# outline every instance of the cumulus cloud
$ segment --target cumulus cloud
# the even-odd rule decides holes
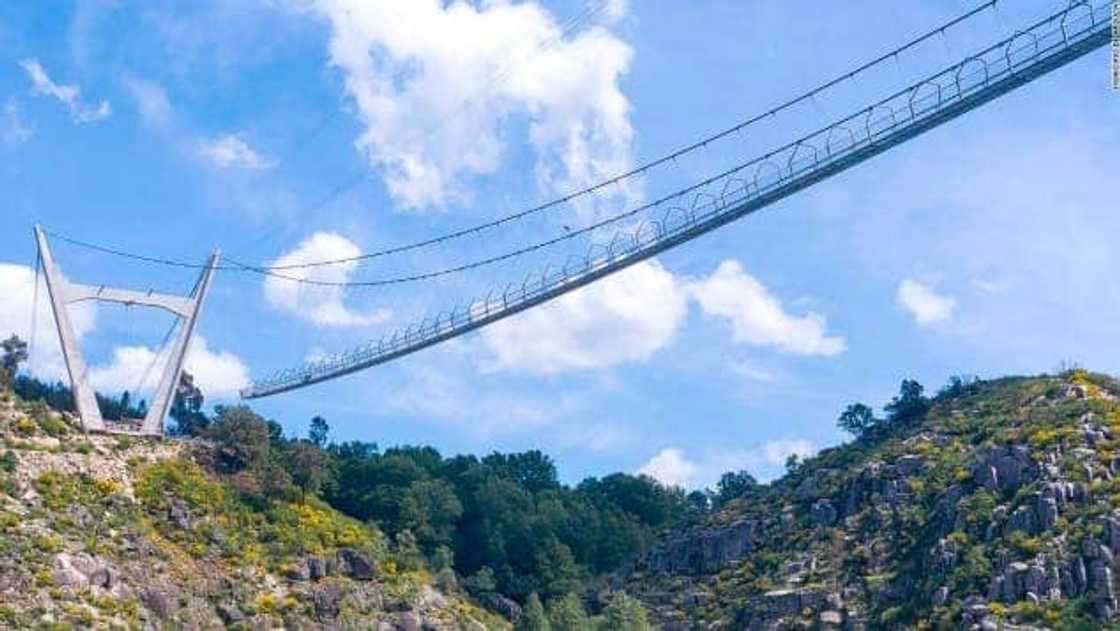
[[[699,472],[699,466],[686,458],[682,450],[675,448],[665,448],[647,461],[642,467],[638,469],[637,473],[647,475],[667,486],[675,486],[686,487],[691,483]]]
[[[0,318],[0,338],[15,334],[24,340],[31,342],[32,305],[35,297],[35,273],[31,267],[9,264],[0,264]],[[65,365],[58,339],[45,282],[40,275],[35,320],[34,344],[29,369],[43,378],[50,380],[59,379],[68,381]],[[96,311],[92,302],[82,302],[69,306],[71,322],[76,336],[81,338],[95,327]]]
[[[151,127],[159,127],[169,122],[172,112],[172,107],[166,93],[160,85],[154,82],[127,75],[121,80],[134,99],[137,107],[145,124]]]
[[[50,77],[39,61],[30,57],[19,62],[31,79],[35,93],[55,98],[67,106],[73,120],[79,123],[86,123],[99,121],[111,115],[112,109],[108,101],[103,100],[95,105],[82,101],[80,88],[75,85],[56,84]]]
[[[802,459],[813,455],[816,451],[814,444],[809,440],[794,438],[788,438],[766,442],[746,458],[748,465],[766,465],[773,466],[784,465],[790,455],[795,455]]]
[[[3,123],[0,127],[0,138],[6,146],[15,147],[27,141],[34,135],[34,131],[24,123],[20,114],[18,104],[14,98],[9,98],[5,104],[3,112]]]
[[[344,304],[345,291],[342,287],[308,285],[269,275],[264,282],[264,293],[268,303],[291,314],[320,326],[368,326],[384,322],[391,316],[388,310],[380,309],[364,312],[353,310]],[[288,266],[320,261],[352,258],[361,255],[361,250],[356,245],[341,235],[327,232],[317,232],[302,242],[293,250],[282,255],[269,265],[276,266]],[[352,261],[341,264],[282,270],[277,273],[292,279],[332,282],[347,282],[357,266],[357,262]]]
[[[800,316],[788,314],[780,302],[756,279],[744,271],[739,262],[728,260],[720,264],[709,278],[690,284],[690,292],[705,313],[725,318],[731,322],[734,342],[773,347],[782,352],[798,355],[832,356],[845,351],[846,345],[843,337],[826,335],[827,324],[824,317],[812,311]]]
[[[951,316],[956,306],[955,298],[940,295],[927,286],[912,279],[904,279],[900,284],[897,291],[897,301],[914,319],[919,326],[928,326],[948,320]]]
[[[699,457],[689,457],[682,448],[666,448],[661,450],[638,469],[637,473],[651,476],[667,486],[678,486],[686,488],[700,488],[714,486],[722,474],[730,471],[747,470],[760,480],[770,479],[783,469],[788,458],[793,454],[801,459],[812,456],[817,450],[811,441],[800,438],[783,438],[766,442],[752,449],[740,451],[712,450]]]
[[[114,349],[111,361],[107,364],[92,367],[90,371],[90,383],[96,390],[107,393],[117,393],[142,387],[146,390],[156,387],[168,360],[166,352],[157,355],[156,350],[145,346],[125,346]],[[194,382],[208,398],[224,399],[236,396],[239,390],[249,384],[248,370],[238,356],[226,351],[213,352],[201,336],[196,335],[192,337],[183,368],[194,376]]]
[[[199,143],[198,156],[222,168],[266,169],[272,166],[271,162],[263,158],[238,136],[234,134],[228,134]]]
[[[618,83],[628,70],[633,51],[603,24],[562,24],[538,2],[485,1],[478,4],[432,0],[313,0],[314,10],[331,22],[330,63],[343,71],[346,88],[365,128],[355,145],[381,173],[393,198],[405,208],[445,205],[468,198],[466,179],[495,172],[500,165],[508,123],[517,115],[528,119],[528,142],[536,151],[536,173],[539,185],[554,192],[600,180],[630,166],[633,131],[629,121],[630,106]],[[609,22],[621,17],[626,3],[610,1],[600,17]]]
[[[771,347],[781,352],[806,356],[834,356],[847,348],[843,337],[828,335],[825,317],[812,312],[799,316],[789,314],[769,291],[734,261],[723,261],[709,277],[693,281],[678,278],[655,260],[639,264],[541,306],[491,325],[483,331],[483,339],[495,356],[498,369],[518,369],[545,375],[607,367],[646,359],[669,344],[687,317],[690,298],[695,300],[703,312],[728,319],[731,324],[734,342]],[[775,374],[746,367],[739,373],[754,380],[773,381]]]
[[[640,263],[591,285],[569,293],[551,302],[492,325],[483,331],[483,339],[495,355],[497,367],[521,369],[541,374],[553,374],[576,370],[598,368],[645,359],[669,344],[687,314],[687,297],[678,280],[657,261]]]

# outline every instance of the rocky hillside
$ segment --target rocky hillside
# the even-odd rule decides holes
[[[786,629],[791,628],[1085,629],[1118,628],[1117,577],[1120,537],[1120,381],[1073,370],[1058,377],[1014,378],[957,384],[924,403],[921,413],[894,428],[824,452],[791,468],[787,476],[769,485],[756,487],[714,514],[707,515],[663,540],[653,552],[613,579],[641,597],[666,628]]]
[[[215,475],[209,468],[214,448],[202,442],[178,441],[156,442],[118,437],[81,435],[62,414],[16,400],[9,392],[0,394],[0,628],[218,628],[503,629],[510,624],[458,596],[437,590],[423,565],[410,562],[410,553],[390,546],[376,529],[344,517],[312,498],[255,505],[234,490],[238,481]]]

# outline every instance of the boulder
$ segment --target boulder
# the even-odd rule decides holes
[[[423,622],[419,615],[414,612],[409,611],[398,614],[396,629],[400,631],[422,631]]]
[[[368,552],[353,548],[343,548],[338,554],[340,565],[345,568],[348,576],[358,580],[372,580],[375,575],[375,566],[372,556]]]
[[[90,585],[106,589],[111,589],[117,581],[117,573],[107,566],[103,566],[95,570],[89,577],[89,581]]]
[[[229,603],[221,603],[215,608],[221,621],[228,626],[232,626],[243,621],[245,617],[242,611],[234,605]]]
[[[830,526],[834,524],[838,517],[836,509],[831,501],[827,499],[820,499],[813,503],[810,512],[810,518],[815,524],[823,526]]]
[[[190,530],[193,526],[186,503],[178,499],[172,501],[167,513],[168,521],[177,528],[184,530]]]
[[[173,601],[167,594],[160,590],[156,589],[148,589],[141,592],[139,597],[140,602],[160,619],[168,619],[175,613],[175,605]]]
[[[328,585],[313,592],[313,602],[315,614],[319,620],[327,620],[336,618],[340,613],[340,602],[344,594],[343,589],[337,585]]]
[[[1015,490],[1023,484],[1031,481],[1038,476],[1039,468],[1030,456],[1027,445],[1006,445],[990,448],[981,454],[979,459],[972,467],[973,478],[980,484],[990,490]]]
[[[498,613],[515,624],[520,621],[522,614],[522,610],[519,604],[515,601],[497,593],[491,593],[485,595],[482,599],[485,605],[490,609]]]
[[[314,581],[320,580],[328,575],[328,569],[326,561],[321,557],[313,555],[308,555],[305,559],[306,566],[308,570],[309,578]]]
[[[740,520],[725,527],[692,532],[671,538],[653,550],[648,557],[651,570],[661,574],[705,574],[714,573],[736,564],[746,558],[754,549],[754,540],[757,535],[758,523],[753,520]]]

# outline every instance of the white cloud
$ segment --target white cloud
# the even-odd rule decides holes
[[[364,313],[348,308],[343,302],[345,295],[343,287],[308,285],[269,275],[264,282],[264,295],[270,304],[300,318],[321,326],[368,326],[384,322],[391,316],[387,310],[379,309]],[[288,266],[320,261],[352,258],[360,255],[361,251],[355,244],[338,234],[325,232],[317,232],[302,242],[293,250],[282,255],[269,265],[276,266]],[[345,263],[294,269],[278,270],[277,274],[294,279],[330,282],[347,282],[359,263],[351,261]]]
[[[686,459],[682,450],[675,448],[666,448],[659,452],[638,469],[637,473],[647,475],[667,486],[675,486],[686,487],[690,485],[701,469],[698,465]]]
[[[54,83],[37,59],[29,58],[18,62],[27,73],[33,84],[35,93],[56,98],[67,106],[74,121],[80,123],[96,122],[108,117],[112,111],[109,101],[103,100],[96,105],[82,102],[80,88],[75,85],[62,85]]]
[[[974,278],[971,282],[974,289],[979,292],[988,295],[997,295],[1006,293],[1010,287],[1008,281],[985,279],[987,278]]]
[[[803,439],[780,439],[767,442],[747,457],[748,466],[753,465],[784,466],[790,455],[795,455],[802,459],[813,455],[816,451],[814,444],[810,441]]]
[[[250,384],[247,368],[237,355],[227,351],[212,351],[201,336],[195,335],[192,339],[183,367],[194,376],[195,384],[210,398],[228,398],[237,395],[238,391]]]
[[[483,331],[483,339],[495,355],[497,368],[514,368],[542,374],[553,374],[575,370],[599,368],[645,359],[669,344],[687,314],[687,295],[674,276],[656,261],[640,263],[591,285],[569,293],[551,302],[492,325]]]
[[[125,86],[133,96],[144,123],[150,127],[160,127],[168,122],[172,114],[172,107],[166,93],[160,85],[154,82],[126,75],[122,80]]]
[[[904,279],[900,284],[897,291],[897,301],[914,319],[919,326],[927,326],[948,320],[956,306],[956,301],[951,297],[939,295],[926,285],[912,279]]]
[[[26,341],[31,342],[32,303],[35,297],[35,273],[30,267],[10,264],[0,264],[0,318],[0,337],[5,338],[14,333]],[[37,375],[48,380],[60,379],[68,382],[67,375],[44,279],[40,275],[35,320],[34,344],[31,350],[32,357],[27,367]],[[71,322],[76,335],[80,338],[94,328],[96,313],[93,303],[83,302],[69,306]]]
[[[744,271],[738,261],[728,260],[720,264],[709,278],[690,284],[690,292],[705,313],[726,318],[732,323],[734,342],[773,347],[782,352],[798,355],[832,356],[844,351],[847,345],[842,337],[826,335],[826,318],[812,311],[798,317],[785,312],[780,302],[758,281]]]
[[[117,393],[127,390],[136,393],[137,388],[147,392],[156,387],[167,362],[167,352],[157,355],[155,350],[145,346],[125,346],[114,349],[110,364],[92,367],[90,371],[90,383],[96,390],[106,393]],[[224,399],[236,396],[239,390],[249,384],[248,369],[236,355],[226,351],[215,352],[210,350],[204,338],[195,334],[192,338],[183,369],[192,374],[195,383],[209,399]]]
[[[263,158],[238,136],[234,134],[229,134],[201,142],[198,148],[199,156],[220,167],[227,168],[266,169],[272,166],[271,162]]]
[[[680,486],[686,488],[701,488],[714,486],[723,472],[747,470],[758,479],[764,481],[774,478],[783,471],[786,462],[790,455],[797,455],[801,460],[816,453],[816,447],[811,441],[800,438],[783,438],[769,441],[752,449],[741,451],[730,451],[716,448],[698,458],[690,457],[681,448],[664,448],[638,469],[636,473],[649,475],[668,486]]]
[[[4,107],[3,120],[3,124],[0,128],[0,138],[6,146],[13,147],[17,146],[28,140],[34,135],[34,131],[25,124],[21,118],[17,102],[14,98],[9,98]]]
[[[504,149],[504,129],[515,115],[528,117],[528,141],[536,152],[536,172],[539,185],[554,192],[597,181],[630,166],[633,131],[629,121],[630,104],[619,88],[619,78],[629,70],[632,49],[601,24],[588,25],[576,34],[536,2],[485,1],[478,4],[435,0],[315,0],[313,7],[331,22],[330,63],[340,69],[365,129],[355,145],[381,173],[393,198],[405,208],[445,205],[468,198],[466,179],[498,170]],[[613,1],[602,15],[608,22],[621,18],[626,3]],[[630,197],[629,190],[614,194]]]

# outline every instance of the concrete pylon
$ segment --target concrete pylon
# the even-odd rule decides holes
[[[120,303],[129,306],[140,305],[163,309],[184,320],[172,346],[168,360],[139,433],[146,435],[162,435],[165,417],[172,403],[189,343],[203,306],[214,271],[220,258],[220,252],[216,251],[210,256],[191,294],[187,297],[71,283],[63,277],[50,251],[44,231],[37,225],[34,230],[53,312],[77,410],[84,429],[95,432],[133,433],[107,425],[101,415],[94,392],[88,381],[88,370],[69,317],[68,304],[88,300]]]

